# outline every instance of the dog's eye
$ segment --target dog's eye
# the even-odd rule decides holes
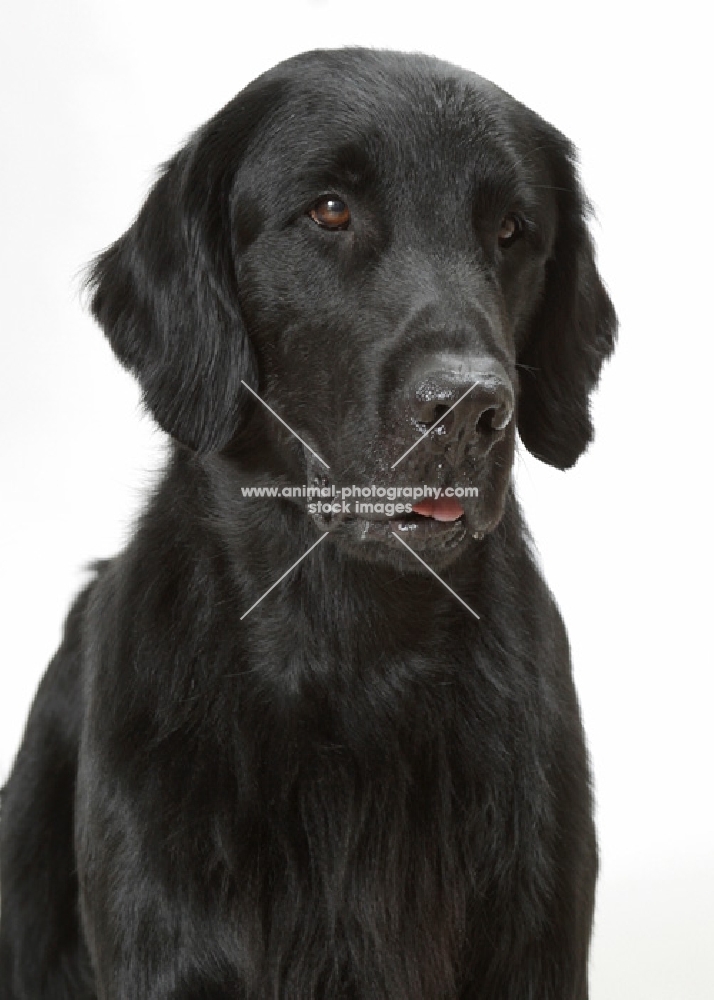
[[[321,227],[332,230],[343,230],[348,228],[351,218],[349,209],[345,202],[334,196],[328,196],[317,202],[309,212],[310,218]]]
[[[523,234],[523,220],[516,214],[510,213],[501,220],[498,232],[498,243],[501,248],[505,249],[509,247],[519,239]]]

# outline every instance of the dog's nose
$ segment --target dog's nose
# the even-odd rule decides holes
[[[500,438],[512,419],[514,410],[514,394],[512,384],[502,364],[494,359],[469,368],[440,368],[421,374],[412,386],[411,397],[412,417],[423,433],[433,427],[430,438],[436,445],[449,446],[455,442],[474,445],[478,440],[484,453]]]

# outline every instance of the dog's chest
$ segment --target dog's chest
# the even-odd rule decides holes
[[[249,881],[260,888],[259,908],[278,948],[293,937],[306,951],[303,957],[330,986],[324,995],[427,998],[455,995],[461,970],[474,961],[473,942],[483,919],[484,900],[489,899],[488,925],[495,930],[518,892],[528,891],[527,853],[518,838],[518,829],[529,828],[533,842],[547,839],[547,793],[535,786],[532,762],[521,758],[520,741],[513,738],[513,714],[507,703],[485,709],[473,690],[445,681],[408,685],[395,668],[391,677],[372,678],[348,699],[320,699],[315,696],[266,749],[260,776],[263,839]]]

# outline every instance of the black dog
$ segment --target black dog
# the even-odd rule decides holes
[[[121,362],[137,374],[150,412],[175,441],[168,468],[124,553],[101,565],[69,614],[64,639],[42,682],[3,802],[0,996],[5,1000],[452,1000],[583,1000],[597,862],[586,754],[562,621],[535,564],[510,482],[516,424],[529,451],[559,469],[571,466],[592,439],[587,398],[614,343],[615,315],[597,274],[570,143],[547,123],[484,79],[426,57],[352,49],[310,53],[285,62],[246,88],[169,162],[131,229],[98,259],[92,272],[93,309]],[[478,497],[422,500],[412,512],[309,511],[305,497],[250,498],[245,486],[319,485],[478,487]],[[276,420],[253,391],[298,435]]]

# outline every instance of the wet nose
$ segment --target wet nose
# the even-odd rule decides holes
[[[435,448],[451,449],[455,444],[464,448],[479,445],[480,453],[486,453],[494,443],[502,437],[513,416],[514,398],[512,383],[501,362],[489,359],[471,367],[458,369],[438,367],[419,376],[412,385],[410,397],[411,418],[422,434],[431,429],[429,437]]]

